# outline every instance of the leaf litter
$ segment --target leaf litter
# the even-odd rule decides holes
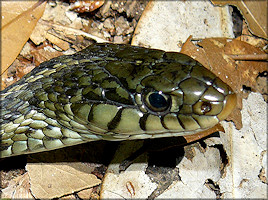
[[[247,94],[242,89],[244,86],[248,87],[253,91],[257,91],[263,94],[268,91],[264,80],[260,85],[260,74],[265,74],[265,70],[267,70],[267,63],[258,61],[237,61],[229,55],[238,54],[263,55],[265,52],[260,47],[256,47],[241,40],[242,37],[232,40],[225,38],[209,38],[193,43],[187,40],[183,47],[181,52],[187,54],[196,59],[216,74],[233,88],[238,94],[238,107],[228,119],[234,121],[238,129],[242,127],[240,110],[242,106],[241,101]],[[38,182],[38,180],[34,180],[34,177],[40,177],[40,172],[32,167],[36,166],[40,170],[51,172],[50,174],[42,174],[43,177],[48,177],[52,175],[52,171],[59,171],[60,179],[64,180],[68,180],[67,174],[71,175],[71,182],[74,174],[78,173],[77,179],[75,182],[83,186],[84,179],[79,177],[80,173],[71,171],[76,168],[80,170],[84,167],[78,162],[78,166],[72,165],[72,166],[44,164],[37,166],[33,164],[27,165],[27,169],[31,175],[31,185],[36,189],[32,189],[37,197],[43,198],[42,194],[47,193],[47,198],[53,198],[72,193],[71,191],[80,191],[87,187],[76,187],[76,185],[69,185],[63,182],[59,187],[68,188],[69,190],[57,194],[51,189],[52,192],[48,189],[49,192],[44,192],[44,188],[48,188],[47,185],[45,186]],[[57,49],[57,51],[52,51],[49,53],[41,48],[34,50],[33,46],[38,45],[30,42],[31,49],[30,52],[38,59],[33,59],[37,64],[51,58],[49,54],[58,56],[67,51],[66,42],[71,43],[70,46],[77,50],[78,50],[82,47],[76,47],[76,42],[79,42],[79,36],[72,36],[65,33],[61,34],[53,29],[45,29],[47,33],[44,40],[41,40],[42,46],[47,47],[53,47]],[[106,35],[114,36],[114,41],[128,41],[129,38],[128,33],[125,28],[121,29],[117,29],[117,33],[125,34],[125,36],[118,40],[116,33],[115,27],[109,23],[118,23],[118,21],[105,20],[107,25],[102,25],[98,22],[93,24],[93,28],[88,28],[90,29],[102,38],[112,40],[108,37],[104,37],[106,30]],[[17,70],[18,78],[29,72],[22,67],[28,64],[22,64],[21,70]],[[109,12],[104,11],[108,8],[104,5],[96,16],[101,15],[109,15]],[[104,35],[99,34],[98,28],[105,28]],[[43,22],[43,26],[52,26],[47,21]],[[193,138],[189,137],[188,141],[193,141],[200,138]],[[99,180],[95,177],[93,182],[98,183],[99,185]],[[69,39],[64,40],[64,35],[68,36]],[[251,41],[255,42],[257,39],[253,38]],[[115,5],[110,5],[110,7],[116,7]],[[57,182],[51,185],[59,184]],[[214,130],[221,130],[221,128],[216,129]],[[88,195],[87,191],[84,195]],[[120,6],[117,7],[120,11]],[[54,168],[60,166],[58,169]]]

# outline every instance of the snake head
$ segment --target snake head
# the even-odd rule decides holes
[[[220,121],[225,119],[232,111],[236,104],[236,96],[230,87],[221,80],[197,61],[186,55],[175,52],[165,52],[160,50],[150,49],[125,45],[120,47],[116,46],[116,51],[109,49],[109,52],[116,52],[112,56],[114,60],[104,65],[110,77],[108,83],[106,78],[102,84],[105,91],[105,96],[111,100],[115,99],[121,104],[103,105],[98,107],[103,107],[99,113],[107,113],[107,117],[99,119],[93,115],[97,126],[102,125],[101,129],[108,130],[113,137],[132,139],[139,139],[174,136],[191,134],[211,128]],[[115,89],[109,91],[112,86],[112,80],[118,83]],[[115,47],[105,45],[101,47],[107,52],[107,48],[113,48]],[[112,139],[109,134],[109,139]],[[104,115],[100,114],[99,117]]]
[[[152,130],[157,129],[161,132],[162,127],[172,132],[183,132],[182,135],[191,134],[195,133],[198,131],[207,129],[212,127],[220,121],[225,119],[232,111],[236,105],[236,95],[230,87],[203,66],[198,62],[186,55],[178,53],[167,52],[163,56],[166,61],[157,63],[153,66],[151,75],[147,76],[141,81],[141,85],[137,87],[139,94],[135,96],[139,101],[140,110],[145,113],[147,117],[151,118],[150,122],[150,126],[145,123],[149,128],[144,127],[145,130],[151,129]],[[155,117],[148,117],[152,115]]]

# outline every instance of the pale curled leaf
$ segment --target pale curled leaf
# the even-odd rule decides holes
[[[46,6],[46,2],[42,3],[43,2],[29,1],[3,1],[1,6],[2,15],[1,38],[1,62],[2,60],[1,69],[1,74],[10,66],[20,52],[29,37],[37,22],[42,15]]]
[[[267,24],[267,1],[262,1],[264,0],[259,1],[243,0],[211,0],[214,5],[224,5],[228,4],[236,6],[242,13],[248,24],[251,31],[256,35],[262,37],[267,38],[267,30],[268,32]]]
[[[54,198],[73,193],[73,192],[78,191],[98,185],[102,182],[91,174],[89,169],[85,165],[81,163],[56,163],[58,164],[52,163],[28,163],[26,167],[30,177],[31,189],[34,196],[39,199],[47,199]]]
[[[34,199],[32,195],[31,196],[30,187],[29,178],[28,173],[26,173],[22,175],[17,177],[10,181],[9,186],[2,190],[1,198],[14,199]]]

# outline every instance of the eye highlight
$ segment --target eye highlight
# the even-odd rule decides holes
[[[171,101],[170,96],[163,93],[161,92],[156,91],[152,92],[148,92],[145,97],[144,100],[145,104],[147,107],[149,109],[154,112],[162,112],[166,111],[170,108],[171,104]]]

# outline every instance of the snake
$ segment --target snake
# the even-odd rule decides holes
[[[64,55],[44,62],[27,74],[17,82],[7,87],[0,93],[1,113],[1,139],[0,154],[1,158],[17,155],[41,152],[92,141],[103,140],[114,141],[182,136],[196,134],[201,131],[207,130],[227,118],[236,105],[236,94],[227,84],[197,61],[185,54],[122,44],[96,43],[72,55]]]

